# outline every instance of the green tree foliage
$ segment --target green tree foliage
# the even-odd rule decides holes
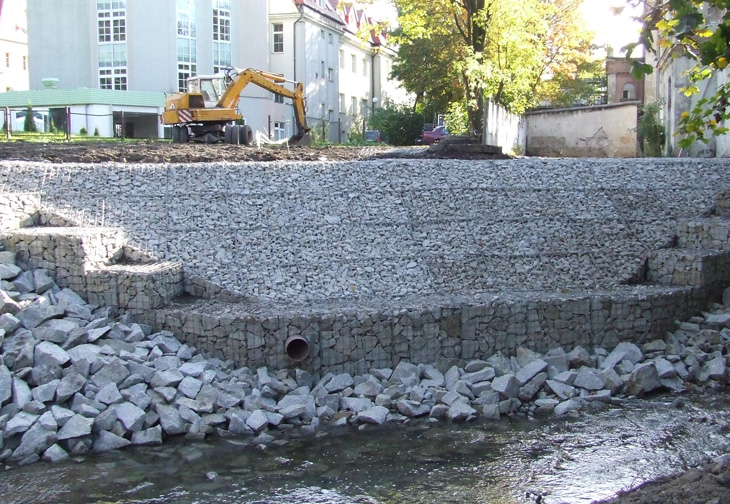
[[[646,5],[645,14],[641,17],[642,27],[639,41],[628,46],[629,53],[640,45],[653,54],[665,49],[674,57],[685,56],[694,61],[694,65],[688,72],[690,84],[679,91],[690,97],[699,93],[698,83],[709,79],[717,72],[725,70],[730,62],[730,2],[726,0],[650,0]],[[729,130],[721,123],[730,117],[730,81],[718,86],[714,95],[700,99],[691,111],[684,113],[676,131],[685,136],[678,144],[685,149],[698,140],[708,144],[711,136],[725,134]],[[634,75],[652,74],[652,65],[637,61],[633,65]]]
[[[384,107],[376,109],[375,113],[369,118],[370,127],[380,131],[390,145],[412,145],[416,139],[421,135],[424,121],[422,115],[416,113],[405,106],[398,106],[388,103]]]
[[[24,132],[37,132],[37,128],[34,119],[34,113],[31,104],[28,104],[25,117],[24,124]]]
[[[576,13],[582,0],[393,0],[399,12],[399,29],[391,39],[401,48],[392,74],[422,100],[438,102],[443,112],[448,109],[448,103],[463,102],[467,105],[470,131],[480,132],[484,102],[488,98],[518,113],[540,101],[544,80],[557,73],[575,71],[577,63],[587,56],[590,38]]]
[[[663,155],[666,138],[665,129],[659,117],[659,112],[662,104],[659,102],[653,102],[645,105],[642,109],[642,113],[638,121],[638,125],[637,132],[642,141],[643,153],[645,157],[660,157]]]

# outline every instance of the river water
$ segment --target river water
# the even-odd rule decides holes
[[[513,418],[496,422],[478,421],[461,425],[423,420],[394,425],[320,429],[314,436],[279,437],[265,448],[253,446],[244,438],[199,441],[173,440],[158,447],[129,449],[76,459],[53,465],[43,462],[23,467],[13,467],[0,474],[0,502],[12,504],[29,503],[222,503],[276,504],[469,503],[511,504],[536,502],[540,494],[542,503],[589,503],[633,487],[646,480],[702,464],[707,458],[730,452],[730,401],[724,394],[704,392],[681,396],[663,395],[582,413],[577,417],[541,421]]]

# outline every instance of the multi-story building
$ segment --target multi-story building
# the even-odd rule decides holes
[[[28,59],[26,17],[26,0],[0,0],[0,91],[23,90],[28,89]]]
[[[408,97],[398,83],[388,78],[395,51],[385,44],[385,35],[376,30],[374,22],[357,3],[332,0],[269,0],[271,31],[271,67],[273,72],[281,73],[305,84],[305,94],[308,106],[307,119],[318,137],[323,137],[332,142],[346,142],[351,133],[362,130],[364,120],[379,106],[387,101],[402,102]],[[281,132],[281,137],[288,135],[291,131]],[[284,125],[289,128],[291,120]]]
[[[211,75],[231,66],[243,68],[252,67],[265,69],[269,67],[267,44],[268,39],[266,2],[243,2],[226,0],[91,0],[28,0],[28,22],[30,66],[30,88],[39,89],[47,78],[57,79],[58,89],[87,88],[104,90],[170,93],[185,90],[187,78],[193,75]],[[240,108],[245,119],[253,128],[266,130],[274,106],[270,94],[250,85],[243,91]],[[156,114],[145,120],[157,122]]]

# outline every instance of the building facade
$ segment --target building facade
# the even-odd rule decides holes
[[[232,0],[96,0],[28,0],[28,52],[33,63],[30,67],[30,88],[40,89],[47,78],[57,79],[57,88],[89,88],[107,90],[173,93],[185,89],[187,78],[194,75],[211,75],[231,66],[241,68],[269,68],[266,30],[268,15],[265,2],[240,2]],[[255,129],[267,129],[273,103],[270,94],[252,86],[244,90],[239,107],[246,121]]]
[[[27,37],[26,16],[26,0],[0,0],[0,92],[15,90],[27,90],[29,85]]]

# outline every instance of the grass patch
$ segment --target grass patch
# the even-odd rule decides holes
[[[17,142],[25,142],[48,143],[59,142],[84,143],[88,143],[111,144],[123,142],[128,143],[159,143],[163,144],[172,142],[168,139],[128,139],[105,137],[86,135],[71,135],[70,140],[67,140],[65,133],[42,133],[20,132],[11,131],[11,137],[9,141],[3,131],[0,135],[0,143]]]

